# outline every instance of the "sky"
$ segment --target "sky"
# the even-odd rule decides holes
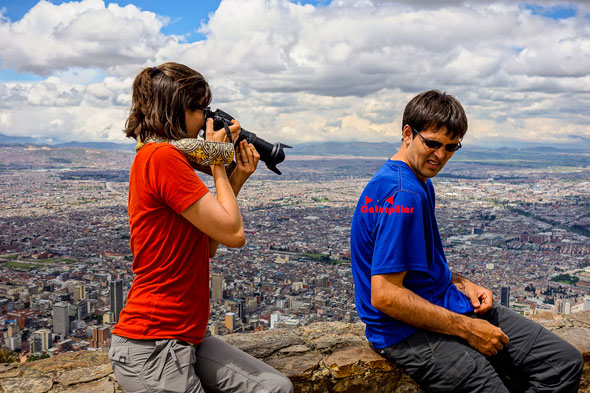
[[[575,145],[590,143],[590,2],[581,0],[572,2],[541,0],[531,2],[478,0],[474,1],[452,0],[341,0],[291,1],[285,0],[105,1],[101,0],[59,1],[0,0],[0,134],[33,137],[49,142],[72,141],[130,142],[122,131],[129,112],[133,79],[141,69],[171,61],[185,64],[205,75],[213,90],[212,109],[221,108],[240,120],[243,127],[270,141],[293,144],[338,141],[397,142],[401,137],[402,115],[406,103],[419,92],[435,88],[457,97],[465,108],[470,124],[463,145],[518,146],[526,144]]]

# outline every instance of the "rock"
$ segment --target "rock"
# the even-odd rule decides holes
[[[0,381],[0,385],[5,393],[21,393],[25,392],[30,393],[45,393],[49,391],[53,386],[53,382],[51,378],[42,377],[24,378],[20,377],[18,378],[7,378]]]
[[[360,346],[354,346],[339,350],[334,352],[324,360],[325,366],[331,371],[331,375],[336,379],[344,378],[354,376],[359,376],[365,373],[368,369],[373,370],[392,371],[395,366],[377,354],[365,344]]]
[[[88,383],[79,384],[74,387],[69,387],[61,392],[68,393],[115,393],[115,386],[108,376],[99,380]]]
[[[308,325],[291,330],[279,329],[247,334],[236,334],[219,337],[271,365],[291,379],[297,393],[358,393],[388,392],[395,393],[424,393],[420,388],[406,373],[371,350],[364,336],[364,327],[363,323],[347,324],[340,321]],[[98,351],[81,351],[72,353],[58,354],[52,358],[22,364],[0,365],[0,393],[62,393],[124,393],[113,376],[106,352]],[[590,324],[590,312],[568,315],[540,314],[532,318],[551,328],[554,332],[573,344],[584,356],[586,361],[579,393],[590,393]]]
[[[278,356],[266,361],[267,363],[291,379],[306,380],[312,377],[313,370],[316,370],[323,357],[321,354],[315,353],[307,353],[288,357]]]
[[[284,356],[289,356],[307,352],[311,351],[311,348],[308,347],[304,345],[295,345],[279,350],[279,353]]]
[[[82,383],[99,379],[107,376],[112,373],[112,370],[110,364],[103,364],[97,366],[78,369],[69,370],[65,372],[56,378],[57,382],[65,386],[69,386],[78,383]]]
[[[269,331],[264,331],[246,334],[236,334],[219,337],[228,343],[257,358],[265,359],[281,349],[295,345],[304,344],[303,339],[292,330],[286,329],[274,329],[272,334],[268,334]]]

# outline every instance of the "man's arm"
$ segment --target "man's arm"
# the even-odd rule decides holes
[[[476,284],[464,277],[456,273],[452,273],[452,277],[451,282],[462,292],[469,298],[474,308],[474,313],[483,314],[492,308],[493,300],[493,295],[491,291]]]
[[[371,280],[371,302],[373,307],[397,320],[416,327],[449,335],[453,335],[463,338],[475,349],[487,356],[496,354],[509,340],[501,329],[482,319],[472,318],[453,312],[429,302],[403,286],[403,280],[407,272],[390,274],[374,275]]]

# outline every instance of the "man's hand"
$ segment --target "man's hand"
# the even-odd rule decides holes
[[[508,336],[499,328],[493,325],[487,321],[482,319],[472,318],[471,321],[470,327],[467,331],[466,339],[470,346],[487,356],[491,356],[497,354],[509,340]]]
[[[452,281],[460,291],[464,293],[469,299],[474,308],[474,312],[478,314],[483,314],[492,308],[493,302],[493,295],[491,291],[478,285],[467,279],[457,274],[453,273],[453,277]]]

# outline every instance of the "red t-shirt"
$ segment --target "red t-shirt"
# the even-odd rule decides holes
[[[166,338],[177,339],[197,344],[203,340],[209,318],[209,238],[179,214],[208,192],[207,188],[198,177],[183,154],[169,143],[151,143],[144,146],[136,155],[130,173],[128,208],[131,238],[130,243],[134,257],[133,271],[136,275],[127,297],[126,305],[120,314],[119,321],[112,330],[114,334],[133,339],[157,339]]]

